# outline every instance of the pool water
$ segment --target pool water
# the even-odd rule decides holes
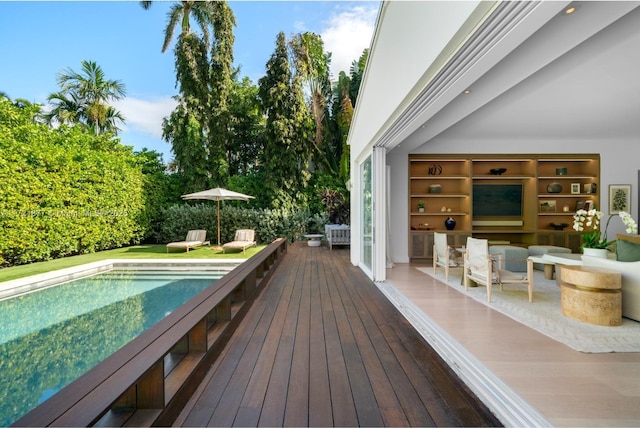
[[[89,370],[223,276],[229,269],[224,267],[219,270],[197,271],[112,271],[77,280],[6,300],[0,302],[0,426],[7,426]]]

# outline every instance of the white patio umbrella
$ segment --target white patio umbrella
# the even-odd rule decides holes
[[[217,240],[217,245],[220,246],[220,200],[242,200],[247,201],[255,197],[217,187],[212,189],[184,195],[180,196],[184,199],[196,199],[217,200],[217,229],[218,233]]]

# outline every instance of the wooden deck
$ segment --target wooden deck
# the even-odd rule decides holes
[[[174,425],[195,426],[500,426],[499,422],[469,390],[361,271],[349,263],[347,251],[293,244],[276,271],[270,283],[258,298],[229,343],[176,421]]]

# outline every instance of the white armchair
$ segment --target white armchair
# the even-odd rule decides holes
[[[466,291],[471,280],[479,284],[487,286],[487,301],[491,303],[491,292],[493,284],[499,284],[501,292],[504,284],[527,284],[529,302],[533,302],[533,262],[527,258],[527,272],[526,276],[522,274],[509,271],[503,269],[504,261],[501,254],[489,255],[488,244],[488,240],[468,237],[464,261],[464,285]]]
[[[445,271],[445,280],[448,281],[449,271],[450,267],[459,266],[458,260],[454,252],[456,250],[448,244],[447,233],[434,232],[433,259],[433,271],[435,276],[437,266],[443,267]]]

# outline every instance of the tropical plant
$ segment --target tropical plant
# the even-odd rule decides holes
[[[304,92],[308,93],[309,99],[308,104],[315,123],[315,138],[310,141],[313,145],[314,159],[328,170],[337,172],[337,162],[332,162],[327,155],[330,151],[324,146],[329,142],[325,138],[325,121],[328,115],[328,109],[331,103],[332,95],[331,84],[329,76],[329,68],[331,60],[331,53],[325,53],[322,39],[319,35],[309,32],[296,34],[289,43],[292,51],[292,56],[296,73],[304,83]]]
[[[228,165],[226,151],[229,139],[229,118],[228,105],[232,84],[232,72],[235,17],[225,1],[182,1],[172,5],[167,15],[167,24],[164,33],[163,53],[169,47],[176,29],[180,23],[180,31],[174,52],[177,84],[180,95],[175,98],[180,102],[169,118],[165,119],[163,126],[163,137],[171,143],[175,158],[175,168],[186,180],[184,191],[200,190],[207,187],[223,185],[228,177]],[[192,32],[191,19],[197,23],[200,32]],[[141,4],[146,10],[153,3],[145,0]]]
[[[333,224],[349,224],[349,206],[347,198],[339,191],[334,189],[326,188],[320,194],[322,201],[325,206],[329,216],[329,221]]]
[[[213,1],[182,1],[174,3],[167,14],[167,25],[164,32],[164,38],[162,48],[162,53],[166,52],[172,41],[178,23],[180,23],[180,35],[186,35],[191,33],[191,18],[193,17],[201,30],[204,43],[208,46],[210,37],[209,27],[212,23],[213,10],[212,7]],[[141,1],[140,4],[147,11],[151,6],[154,1]]]
[[[68,68],[57,74],[57,82],[61,91],[49,95],[48,100],[53,102],[53,108],[49,113],[44,115],[45,119],[50,125],[63,124],[76,124],[81,123],[87,126],[96,135],[107,132],[117,134],[119,130],[117,124],[125,120],[121,113],[114,109],[109,103],[123,98],[126,94],[125,85],[120,81],[107,79],[101,67],[92,61],[83,60],[81,64],[82,72],[77,72]]]

